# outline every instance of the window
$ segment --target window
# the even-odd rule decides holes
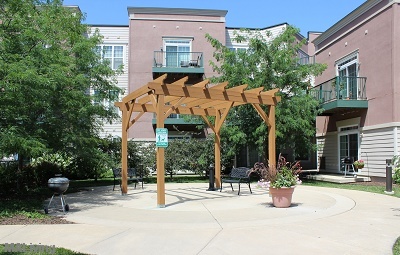
[[[228,63],[233,64],[239,61],[241,61],[241,57],[239,56],[242,56],[248,52],[248,48],[246,47],[241,46],[237,47],[238,46],[236,46],[229,47],[229,49],[232,53],[235,53],[231,55],[233,56],[229,56],[226,60]]]
[[[231,51],[236,52],[245,52],[247,49],[247,47],[232,47],[228,49]]]
[[[110,45],[102,45],[96,47],[96,52],[101,55],[103,59],[109,61],[110,68],[114,70],[118,69],[122,64],[123,66],[124,52],[124,46]]]
[[[303,51],[299,49],[297,53],[298,63],[298,64],[303,65],[309,64],[313,64],[312,59],[312,57],[311,57]]]
[[[93,94],[94,99],[93,100],[93,104],[96,105],[102,104],[107,110],[111,110],[115,112],[115,113],[119,113],[119,109],[114,104],[114,100],[106,99],[100,100],[98,94],[99,96],[100,92],[99,90],[94,90]],[[119,92],[117,91],[108,91],[109,95],[115,97],[119,98]]]

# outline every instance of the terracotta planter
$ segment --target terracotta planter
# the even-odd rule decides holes
[[[294,187],[290,187],[274,188],[270,187],[269,190],[269,192],[272,198],[273,205],[278,208],[286,208],[290,206],[291,204],[292,199],[292,195],[294,191]]]

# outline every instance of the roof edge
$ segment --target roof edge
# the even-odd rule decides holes
[[[255,28],[239,27],[226,27],[226,29],[242,29],[257,30],[264,30],[269,29],[275,27],[277,27],[285,25],[289,26],[287,25],[290,25],[286,22],[284,22],[279,24],[278,24],[265,27],[261,28]]]
[[[127,7],[128,13],[129,15],[134,13],[137,14],[160,14],[181,15],[185,15],[206,16],[210,16],[225,17],[228,11],[226,10],[203,9],[181,8],[169,8],[149,7]]]
[[[383,0],[368,0],[336,23],[329,28],[318,37],[312,42],[316,45],[321,43],[337,32],[344,27],[362,15],[382,1]]]

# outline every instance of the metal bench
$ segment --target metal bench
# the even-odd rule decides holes
[[[248,186],[251,193],[252,193],[252,191],[250,185],[250,176],[248,175],[248,171],[249,169],[245,167],[239,167],[237,168],[232,168],[231,172],[230,172],[229,176],[221,178],[221,183],[220,192],[222,192],[222,189],[223,183],[230,183],[230,184],[232,191],[234,191],[232,183],[238,183],[238,188],[239,186],[238,193],[239,196],[240,192],[240,184],[242,183],[246,183]]]
[[[128,168],[128,182],[130,181],[134,183],[135,184],[135,188],[136,190],[136,186],[140,181],[143,190],[143,175],[139,170],[139,174],[138,171],[137,172],[135,168]],[[116,168],[114,169],[113,170],[114,180],[114,184],[113,191],[115,190],[115,186],[117,181],[119,181],[120,188],[122,188],[121,185],[121,175],[122,169],[120,168]]]

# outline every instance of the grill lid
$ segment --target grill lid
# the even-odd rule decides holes
[[[64,177],[53,177],[55,178],[50,178],[48,181],[49,184],[64,184],[69,183],[69,179]]]

